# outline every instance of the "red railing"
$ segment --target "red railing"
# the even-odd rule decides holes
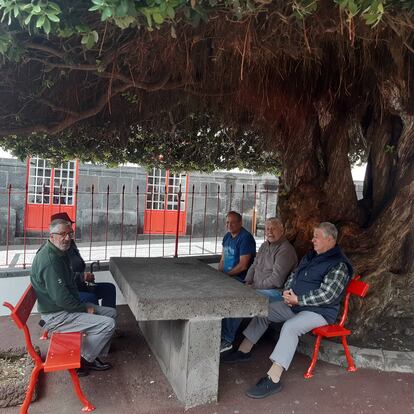
[[[225,216],[227,211],[235,210],[241,213],[246,227],[256,235],[262,230],[265,219],[275,214],[277,191],[271,190],[267,187],[259,188],[255,185],[254,190],[248,191],[244,185],[236,192],[232,184],[228,192],[222,191],[219,184],[215,187],[206,185],[197,192],[193,184],[188,194],[183,194],[180,189],[176,195],[178,201],[174,235],[166,233],[166,209],[163,213],[162,232],[153,232],[152,215],[158,210],[150,210],[147,216],[149,223],[149,232],[144,232],[143,218],[148,196],[153,199],[154,193],[140,193],[138,185],[135,192],[127,193],[124,185],[121,192],[111,192],[109,184],[104,191],[98,192],[92,184],[90,192],[82,192],[76,187],[74,199],[77,219],[75,230],[75,238],[82,255],[88,260],[107,260],[112,256],[132,256],[136,257],[196,255],[221,253],[219,243],[225,232]],[[42,207],[42,230],[35,233],[27,231],[26,218],[28,197],[27,186],[25,191],[13,189],[10,184],[6,189],[0,192],[0,203],[7,206],[7,219],[0,222],[0,238],[0,268],[25,268],[30,265],[38,248],[44,241],[48,232],[45,226]],[[180,221],[182,204],[186,206],[186,234],[180,233]],[[16,221],[12,223],[13,210],[17,213]],[[188,198],[187,203],[181,203],[184,196]],[[89,210],[89,214],[80,214],[83,210]],[[109,202],[116,198],[115,206]],[[168,197],[165,191],[164,200]],[[113,219],[120,216],[120,220]]]

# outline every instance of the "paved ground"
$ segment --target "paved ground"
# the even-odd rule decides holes
[[[310,360],[299,354],[295,357],[292,367],[284,377],[284,389],[281,393],[262,400],[253,400],[246,397],[243,392],[256,381],[265,372],[269,365],[268,357],[275,341],[265,337],[256,350],[252,361],[238,366],[220,365],[219,402],[211,405],[185,410],[175,396],[139,331],[136,323],[127,306],[120,306],[119,328],[127,335],[114,340],[114,349],[109,359],[115,365],[113,370],[101,373],[97,373],[81,379],[83,390],[97,407],[97,413],[104,414],[122,413],[157,414],[259,414],[276,413],[302,414],[315,413],[326,414],[399,413],[414,413],[414,374],[386,373],[362,368],[355,373],[349,373],[342,368],[318,361],[314,379],[304,380],[302,376]],[[30,414],[69,413],[80,413],[80,405],[72,391],[67,373],[53,373],[43,376],[41,382],[40,399],[31,405]],[[20,345],[24,342],[21,333],[15,329],[8,317],[0,317],[0,349],[6,349]],[[31,330],[36,343],[43,349],[46,344],[36,339],[40,336],[40,328],[37,324],[38,316],[31,316],[30,321]],[[18,407],[0,409],[1,414],[18,413]]]

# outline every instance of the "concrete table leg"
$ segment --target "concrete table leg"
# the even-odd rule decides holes
[[[162,370],[171,384],[179,400],[183,402],[187,408],[217,401],[219,368],[221,325],[221,319],[197,319],[186,320],[146,321],[138,322],[141,330],[158,361]]]

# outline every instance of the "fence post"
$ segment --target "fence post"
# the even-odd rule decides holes
[[[220,208],[220,186],[218,183],[217,192],[217,203],[216,220],[215,239],[215,253],[217,253],[217,249],[218,233],[219,212]]]
[[[105,233],[105,261],[107,258],[107,254],[108,240],[109,220],[109,199],[110,187],[108,183],[107,187],[106,196],[106,214]]]
[[[181,184],[179,185],[178,200],[177,220],[176,233],[175,248],[175,252],[174,257],[176,258],[178,257],[178,253],[179,233],[179,224],[180,220],[181,204],[182,191],[181,190]]]
[[[136,226],[135,245],[135,250],[134,257],[138,256],[137,255],[137,246],[139,227],[139,187],[137,184],[136,202]]]
[[[254,189],[254,202],[252,216],[252,221],[251,230],[252,234],[257,235],[256,220],[256,210],[257,188],[257,184],[255,184]]]
[[[24,218],[23,222],[24,228],[24,240],[23,263],[23,269],[26,269],[26,249],[27,239],[26,241],[27,235],[27,229],[26,231],[27,223],[27,212],[28,192],[28,186],[26,183],[25,192],[25,203]]]
[[[189,255],[191,255],[191,247],[193,231],[193,214],[194,200],[194,196],[195,186],[193,183],[192,187],[191,204],[190,223],[190,229],[189,248]]]
[[[207,200],[207,196],[208,188],[206,183],[205,188],[204,206],[203,223],[203,230],[202,249],[202,254],[204,254],[205,248],[205,236],[206,220],[206,216]]]
[[[91,260],[91,254],[93,238],[93,228],[94,210],[94,184],[92,184],[91,191],[91,214],[90,231],[90,235],[89,233],[90,239],[89,256],[89,260]]]
[[[76,184],[75,189],[75,216],[77,222],[77,215],[78,197],[78,184]],[[74,234],[74,239],[76,242],[76,229],[77,227],[75,223]],[[48,196],[51,197],[51,195]]]
[[[244,204],[245,190],[245,186],[243,183],[242,189],[242,193],[241,208],[241,216],[243,216],[244,210]]]
[[[9,184],[8,189],[8,215],[6,233],[6,266],[8,266],[8,262],[9,244],[10,224],[11,206],[11,196],[12,186],[13,185]]]
[[[120,250],[120,257],[122,257],[123,247],[124,228],[124,208],[125,190],[125,186],[124,184],[122,188],[121,203],[121,231]]]

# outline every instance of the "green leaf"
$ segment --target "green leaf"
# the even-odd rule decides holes
[[[126,0],[121,0],[121,2],[116,9],[116,11],[115,15],[120,17],[124,17],[127,15],[129,7],[128,1]]]
[[[49,34],[51,30],[51,27],[49,19],[46,16],[43,26],[43,28],[46,34]]]
[[[175,15],[175,11],[173,7],[169,6],[167,8],[167,13],[168,17],[171,17],[169,18],[174,19]]]
[[[91,7],[87,10],[90,11],[94,11],[101,10],[102,7],[99,5],[95,5]]]
[[[48,19],[53,22],[57,23],[60,22],[60,18],[54,14],[47,14]]]
[[[31,14],[29,14],[24,21],[25,26],[26,25],[29,25],[30,23],[30,21],[33,15]]]
[[[43,26],[45,21],[45,15],[42,15],[38,17],[36,23],[36,27],[39,28]]]
[[[19,10],[18,6],[16,4],[14,7],[14,17],[16,18],[18,16],[20,11]]]
[[[99,35],[97,31],[95,31],[95,30],[91,32],[93,38],[95,43],[97,43],[99,39]]]
[[[102,13],[101,17],[101,21],[106,21],[108,18],[112,16],[112,12],[111,8],[107,7],[106,6]]]
[[[163,16],[159,13],[153,13],[152,17],[153,17],[154,22],[158,24],[162,24],[164,21],[164,20]]]
[[[61,9],[59,5],[53,2],[48,2],[48,6],[52,9],[57,12],[57,14],[61,13]]]

